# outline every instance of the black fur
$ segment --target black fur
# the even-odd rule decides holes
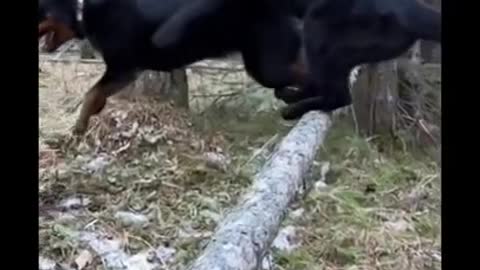
[[[288,98],[288,102],[304,101],[294,107],[287,108],[282,115],[288,119],[295,118],[309,110],[315,109],[326,111],[331,111],[351,104],[351,98],[348,88],[348,77],[352,69],[357,65],[378,62],[392,59],[399,56],[405,52],[419,39],[441,42],[441,13],[414,0],[314,0],[304,19],[304,30],[306,53],[306,57],[310,74],[308,81],[304,89],[295,95]],[[315,97],[308,100],[303,100],[308,97]]]
[[[304,96],[298,92],[281,86],[293,81],[303,85],[308,72],[305,63],[303,45],[297,33],[302,33],[298,20],[304,16],[312,0],[199,0],[195,0],[185,5],[157,29],[152,37],[152,41],[157,48],[173,48],[184,42],[194,31],[208,31],[218,25],[224,28],[230,24],[240,24],[250,30],[257,42],[251,43],[257,47],[248,46],[243,52],[244,60],[248,73],[254,77],[263,77],[263,84],[275,88],[275,96],[288,103],[300,101],[296,97]],[[301,63],[293,79],[292,73],[288,71],[288,67],[295,58]]]
[[[185,5],[164,23],[160,25],[151,38],[157,48],[173,48],[187,41],[192,34],[196,32],[208,33],[217,28],[221,29],[218,33],[226,37],[217,37],[212,40],[226,38],[230,39],[227,32],[240,37],[241,49],[247,72],[265,86],[273,88],[282,87],[294,81],[298,83],[299,79],[292,78],[292,74],[287,70],[294,61],[301,61],[302,51],[301,30],[298,26],[298,19],[304,15],[311,0],[196,0]],[[281,94],[277,91],[277,96],[281,98]]]
[[[159,25],[152,37],[153,44],[160,49],[175,48],[182,44],[188,43],[194,33],[202,33],[214,43],[225,39],[236,41],[242,54],[247,73],[264,86],[277,89],[276,96],[282,98],[281,92],[286,85],[299,84],[302,80],[301,75],[291,73],[292,65],[303,60],[301,52],[302,48],[301,30],[298,26],[298,18],[305,13],[307,5],[298,5],[312,0],[302,0],[293,5],[294,0],[244,0],[240,1],[220,0],[194,0],[184,5],[165,22]]]
[[[308,6],[312,0],[244,0],[240,1],[222,0],[197,0],[191,1],[185,5],[166,22],[159,27],[153,36],[152,40],[156,46],[160,48],[172,46],[181,41],[182,37],[188,36],[192,28],[203,28],[211,26],[212,22],[220,23],[224,20],[233,21],[240,21],[246,25],[251,21],[258,20],[258,17],[280,16],[285,17],[286,14],[298,18],[302,18],[306,11]]]
[[[150,69],[154,70],[167,71],[207,58],[219,58],[235,52],[241,53],[249,74],[261,84],[270,88],[282,87],[293,84],[295,80],[288,72],[289,66],[297,60],[301,44],[300,32],[293,17],[276,11],[271,11],[268,5],[258,5],[253,8],[241,5],[242,11],[236,8],[228,12],[204,18],[200,27],[193,25],[183,34],[183,38],[171,46],[153,46],[152,36],[170,18],[186,5],[203,1],[189,0],[140,0],[136,1],[126,0],[85,0],[84,6],[82,31],[93,45],[102,55],[108,68],[126,70]],[[40,0],[40,7],[52,16],[68,25],[73,29],[79,29],[75,19],[76,0]],[[245,14],[249,14],[248,20],[244,19]]]
[[[155,46],[151,39],[158,29],[184,7],[198,0],[84,0],[83,22],[80,26],[76,20],[76,0],[40,0],[40,7],[44,13],[78,31],[78,37],[84,34],[101,54],[106,64],[105,74],[94,87],[96,91],[107,97],[117,92],[135,77],[136,71],[145,70],[169,71],[203,59],[222,57],[235,52],[241,52],[248,74],[265,87],[279,89],[298,84],[298,76],[292,72],[292,65],[297,64],[302,43],[300,32],[293,17],[288,15],[284,9],[272,9],[266,4],[244,5],[226,5],[228,12],[215,13],[211,16],[203,17],[200,25],[191,25],[182,31],[182,38],[172,46]],[[97,92],[92,100],[97,100],[99,94]],[[275,92],[280,97],[280,89]],[[242,0],[247,2],[253,0]]]

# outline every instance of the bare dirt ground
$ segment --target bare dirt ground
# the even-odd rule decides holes
[[[41,269],[182,269],[204,247],[222,214],[250,184],[251,177],[269,155],[274,145],[288,129],[275,112],[244,121],[211,110],[198,115],[181,111],[158,101],[137,101],[111,100],[102,114],[94,119],[84,140],[73,142],[69,135],[83,94],[100,75],[103,66],[87,64],[41,63],[40,86],[39,223]],[[351,127],[339,120],[332,129],[315,166],[326,173],[305,200],[293,206],[264,264],[264,269],[364,269],[409,270],[440,269],[441,262],[440,229],[440,177],[438,165],[425,157],[400,150],[387,143],[382,145],[374,138],[367,140],[356,135]]]

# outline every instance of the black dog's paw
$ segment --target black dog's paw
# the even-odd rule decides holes
[[[328,101],[328,100],[321,96],[316,96],[318,97],[313,97],[304,99],[300,101],[289,105],[281,109],[281,115],[283,119],[288,120],[295,120],[301,118],[305,114],[311,111],[321,111],[327,113],[331,112],[337,108],[337,106],[332,106]]]
[[[298,102],[307,97],[306,92],[301,88],[296,87],[287,87],[274,89],[274,94],[277,99],[279,99],[288,104],[290,104]]]
[[[322,98],[320,97],[315,97],[313,98],[308,98],[295,103],[289,104],[285,107],[281,109],[281,115],[284,120],[296,120],[300,118],[306,113],[313,110],[318,110],[318,109],[321,105]]]

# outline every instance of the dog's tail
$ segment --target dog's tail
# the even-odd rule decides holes
[[[441,11],[437,10],[432,7],[420,2],[422,0],[411,0],[413,3],[410,9],[409,15],[407,19],[407,24],[409,29],[415,34],[418,39],[420,39],[437,42],[441,42],[441,30],[442,26],[441,21]]]

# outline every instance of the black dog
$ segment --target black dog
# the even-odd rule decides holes
[[[210,27],[212,22],[221,23],[221,20],[239,20],[244,23],[258,16],[274,15],[279,16],[293,16],[297,18],[302,18],[305,14],[309,5],[314,0],[232,0],[196,0],[184,5],[170,18],[158,28],[152,38],[153,43],[159,48],[170,47],[174,46],[181,41],[183,37],[187,37],[193,28],[203,28]]]
[[[246,5],[244,10],[225,14],[218,14],[204,19],[203,24],[209,27],[191,27],[181,40],[173,46],[157,47],[152,43],[152,37],[159,27],[184,6],[197,0],[84,0],[82,13],[83,17],[82,23],[77,18],[78,5],[76,0],[40,0],[39,5],[40,9],[39,36],[47,34],[53,35],[49,43],[51,49],[55,49],[68,39],[86,37],[101,54],[106,64],[106,70],[102,77],[86,94],[79,118],[74,129],[74,133],[84,133],[88,126],[89,118],[102,110],[108,97],[119,91],[135,78],[136,72],[147,69],[162,71],[169,71],[206,58],[222,57],[234,52],[241,52],[248,74],[265,87],[279,89],[300,84],[304,78],[304,69],[299,54],[302,43],[300,32],[292,16],[286,16],[284,12],[272,12],[267,5],[257,5],[250,9]],[[249,16],[245,19],[244,14],[248,11]]]
[[[299,101],[282,112],[283,118],[292,119],[310,110],[331,111],[351,104],[352,100],[348,87],[348,77],[352,69],[358,65],[378,62],[392,59],[399,56],[405,52],[419,39],[441,42],[441,13],[414,0],[314,0],[304,19],[304,31],[307,62],[310,74],[308,81],[304,89],[289,97],[283,97],[290,103]]]
[[[281,99],[290,104],[281,114],[287,119],[295,119],[310,110],[330,111],[351,104],[351,98],[348,88],[348,77],[353,67],[361,64],[377,62],[394,58],[401,55],[419,39],[441,41],[441,14],[414,0],[294,0],[290,1],[256,0],[197,0],[186,5],[162,26],[153,37],[153,42],[158,46],[171,46],[181,41],[191,27],[201,27],[206,18],[235,12],[243,12],[245,18],[249,16],[247,11],[255,6],[264,6],[272,12],[292,12],[300,18],[306,12],[304,20],[304,30],[307,64],[310,73],[308,81],[301,91],[282,91]]]

